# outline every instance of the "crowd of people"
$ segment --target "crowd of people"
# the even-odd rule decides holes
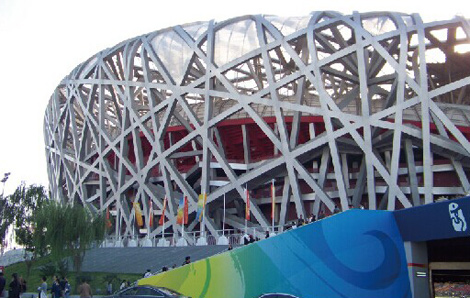
[[[11,282],[10,282],[7,290],[6,286],[7,282],[4,276],[3,272],[0,272],[0,293],[1,297],[6,297],[6,292],[8,293],[8,297],[9,297],[19,298],[23,292],[24,293],[25,293],[27,289],[27,285],[26,280],[22,277],[17,275],[17,273],[13,273]]]
[[[151,269],[147,269],[147,271],[143,274],[143,278],[148,278],[155,274],[151,272]],[[182,267],[191,263],[191,258],[190,256],[186,256],[184,262],[183,260]],[[170,268],[166,266],[163,266],[159,272],[164,272],[169,270]],[[124,280],[123,282],[120,289],[122,289],[126,287],[125,282]],[[172,267],[171,265],[171,269],[174,269],[178,266],[175,264],[174,263]]]
[[[60,277],[54,275],[51,287],[48,287],[47,283],[47,279],[44,275],[41,279],[41,285],[37,288],[39,298],[43,298],[47,297],[47,292],[50,292],[52,298],[57,298],[64,297],[66,298],[70,297],[71,290],[71,286],[66,276]],[[87,297],[91,297],[91,293],[90,295]],[[80,291],[80,286],[79,289]]]
[[[38,298],[44,298],[48,297],[48,292],[50,293],[52,298],[59,298],[63,297],[66,298],[70,297],[71,291],[71,286],[66,277],[59,278],[58,276],[54,276],[51,286],[52,287],[48,287],[47,278],[43,276],[40,282],[40,286],[37,288]],[[8,290],[6,286],[7,284],[3,272],[0,272],[0,297],[4,297],[19,298],[27,291],[27,283],[25,279],[24,279],[16,273],[12,273],[12,279],[8,286]],[[81,285],[78,288],[78,292],[80,295],[80,297],[92,297],[91,288],[85,280],[83,280]]]
[[[296,223],[294,220],[291,225],[286,228],[289,229],[294,229],[301,226],[314,222],[318,219],[319,220],[323,219],[331,215],[336,214],[341,212],[341,211],[337,205],[335,205],[332,213],[331,214],[327,214],[324,210],[320,210],[318,214],[318,218],[312,213],[311,212],[310,216],[306,219],[305,220],[301,214]],[[353,209],[352,205],[351,207],[350,205],[350,209]]]
[[[316,221],[317,219],[320,220],[325,218],[331,215],[336,214],[341,212],[338,206],[336,205],[335,205],[332,213],[331,214],[327,214],[324,210],[320,210],[318,214],[318,218],[312,213],[311,213],[307,219],[304,219],[302,215],[301,214],[297,220],[298,221],[294,221],[286,226],[286,230],[295,229],[302,226]],[[246,245],[253,243],[261,239],[257,237],[256,238],[252,235],[251,234],[249,235],[245,235],[243,238],[243,244]],[[270,232],[266,230],[264,239],[266,239],[270,237]],[[350,206],[350,210],[354,207]],[[231,245],[229,249],[230,251],[231,249]]]
[[[6,297],[8,292],[8,297],[17,298],[21,297],[23,293],[26,293],[27,289],[27,283],[25,279],[17,274],[18,273],[13,273],[11,282],[10,282],[7,290],[6,285],[6,280],[4,276],[3,272],[0,272],[0,297]],[[56,275],[51,288],[48,288],[46,280],[46,277],[42,277],[41,282],[41,286],[37,288],[39,298],[47,297],[47,292],[50,291],[52,297],[55,298],[63,297],[67,298],[70,296],[70,292],[71,288],[68,282],[67,278],[63,277],[61,281]]]

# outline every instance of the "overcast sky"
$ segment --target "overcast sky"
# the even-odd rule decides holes
[[[455,0],[441,1],[442,6],[436,1],[393,0],[389,1],[341,0],[306,1],[300,0],[273,0],[199,1],[193,0],[159,1],[135,0],[131,1],[111,0],[83,0],[79,1],[53,0],[0,0],[0,180],[5,172],[11,172],[10,178],[6,184],[5,195],[10,194],[21,181],[48,186],[43,134],[43,122],[44,112],[50,96],[57,85],[73,68],[99,51],[132,37],[167,27],[192,22],[214,19],[219,21],[244,14],[271,14],[285,16],[308,15],[311,11],[334,10],[347,14],[357,11],[361,12],[390,10],[408,13],[420,13],[425,21],[449,19],[458,14],[470,18],[470,2]]]

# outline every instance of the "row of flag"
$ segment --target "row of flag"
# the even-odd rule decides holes
[[[177,224],[183,224],[183,225],[188,223],[188,200],[187,196],[182,196],[179,201],[177,215]],[[207,194],[200,194],[198,200],[196,217],[200,223],[203,219],[205,214],[204,215],[205,206],[207,202]],[[135,213],[136,222],[139,227],[144,225],[143,221],[142,210],[138,202],[134,202],[133,206]],[[275,213],[275,191],[274,182],[270,185],[271,205],[271,218],[274,219]],[[245,210],[245,218],[248,222],[250,219],[250,197],[248,189],[245,188],[246,207]],[[167,197],[164,197],[163,204],[162,213],[159,221],[159,225],[163,225],[165,221],[165,213],[167,205]],[[152,200],[149,200],[149,226],[152,227],[153,225],[153,204]],[[112,225],[111,220],[110,221],[109,207],[106,212],[106,224],[109,229]]]

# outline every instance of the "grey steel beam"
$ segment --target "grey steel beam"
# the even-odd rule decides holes
[[[418,189],[418,182],[416,172],[416,168],[415,159],[412,146],[412,143],[410,139],[404,139],[407,162],[408,170],[408,177],[411,190],[413,205],[415,206],[419,206],[420,204],[420,199]]]
[[[464,17],[424,24],[418,16],[384,12],[346,15],[334,12],[316,12],[304,18],[287,18],[281,27],[275,17],[245,16],[221,22],[198,23],[199,30],[193,31],[190,25],[177,26],[130,39],[97,54],[74,69],[60,84],[51,97],[44,119],[44,134],[51,192],[56,199],[80,200],[94,212],[113,206],[126,227],[127,235],[133,231],[132,211],[127,192],[133,189],[146,214],[148,199],[160,210],[165,194],[169,199],[166,215],[168,226],[176,230],[177,197],[184,191],[190,198],[190,217],[195,216],[197,196],[200,191],[208,191],[208,209],[218,208],[219,197],[227,193],[240,210],[244,185],[265,190],[272,177],[284,181],[279,223],[286,224],[289,206],[295,206],[297,215],[305,215],[305,203],[313,199],[313,209],[317,213],[321,203],[331,210],[338,199],[343,210],[363,204],[370,208],[394,210],[400,204],[405,207],[416,205],[418,196],[424,195],[426,203],[432,202],[434,194],[458,195],[469,191],[470,187],[465,169],[470,168],[470,143],[461,128],[470,125],[469,93],[470,77],[458,78],[445,71],[446,81],[439,82],[425,57],[426,50],[439,49],[450,54],[452,46],[470,44],[470,39],[456,34],[458,27],[469,33],[469,22]],[[263,141],[272,143],[274,148],[264,160],[251,162],[251,147],[246,128],[248,123],[265,134]],[[243,129],[244,166],[231,160],[231,144],[224,144],[225,136],[220,135],[219,128],[231,125],[235,129]],[[252,198],[253,226],[269,226],[263,211],[264,199]],[[448,172],[457,176],[461,186],[433,186],[433,172]],[[388,19],[395,27],[390,30],[374,31],[361,20]],[[413,145],[423,149],[423,165],[417,165],[412,150]],[[230,220],[237,227],[243,226],[243,211]],[[217,225],[209,215],[206,222],[210,232],[215,235]],[[433,31],[447,29],[447,39],[434,38]],[[350,170],[349,163],[362,160],[359,173]],[[321,158],[319,173],[312,173],[310,166]],[[400,167],[401,153],[407,152],[407,168]],[[194,162],[188,171],[178,165],[184,160]],[[414,182],[420,174],[425,177],[424,188]],[[397,184],[404,175],[411,176],[408,185]],[[446,160],[445,164],[432,165],[436,155]],[[313,190],[311,194],[301,190],[304,182]],[[228,183],[210,183],[215,179],[227,179]],[[151,230],[151,236],[160,233],[161,227]],[[416,36],[417,44],[412,44],[408,36]],[[198,225],[192,219],[191,230]],[[308,125],[308,132],[303,131],[304,123]],[[242,35],[244,43],[236,42]],[[412,25],[404,19],[415,20]],[[367,196],[368,203],[360,201]]]

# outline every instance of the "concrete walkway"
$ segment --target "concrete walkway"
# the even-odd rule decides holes
[[[82,267],[82,272],[98,272],[121,273],[144,273],[149,269],[153,272],[157,272],[164,266],[170,267],[174,264],[181,266],[186,256],[190,256],[192,262],[217,254],[226,250],[228,246],[189,246],[185,247],[159,247],[105,248],[97,248],[87,251],[85,257]]]

